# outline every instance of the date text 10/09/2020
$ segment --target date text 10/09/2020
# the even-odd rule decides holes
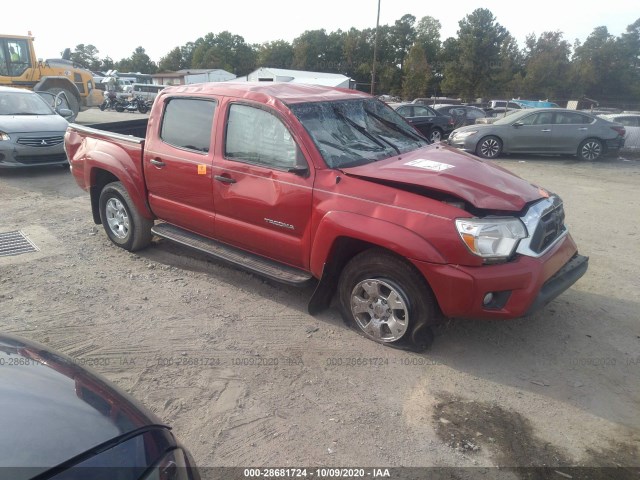
[[[388,478],[391,476],[389,470],[385,468],[372,468],[370,469],[360,468],[297,468],[285,467],[287,468],[248,468],[243,470],[243,476],[246,478],[349,478]]]

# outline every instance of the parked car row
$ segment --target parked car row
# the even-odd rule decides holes
[[[475,124],[456,129],[451,134],[448,141],[450,145],[475,154],[483,158],[492,159],[504,153],[552,154],[572,154],[583,160],[596,160],[608,152],[616,151],[624,147],[626,130],[624,126],[584,112],[555,108],[535,108],[516,111],[490,124]]]
[[[487,159],[495,158],[504,153],[549,154],[572,154],[583,160],[595,160],[608,153],[617,151],[627,145],[627,149],[640,149],[640,114],[594,115],[586,112],[560,108],[549,102],[536,102],[550,104],[545,108],[530,108],[524,104],[494,101],[490,108],[503,110],[502,114],[491,117],[484,109],[467,105],[435,105],[431,107],[415,103],[389,103],[390,107],[394,109],[427,138],[434,143],[448,137],[448,144]]]
[[[421,133],[432,142],[438,142],[447,137],[452,132],[455,127],[454,119],[449,115],[444,114],[430,107],[411,103],[390,103],[389,106],[393,108]]]
[[[448,137],[453,130],[460,127],[473,124],[479,119],[484,118],[488,115],[481,109],[476,107],[459,105],[436,104],[433,107],[414,103],[408,103],[389,103],[389,106],[394,109],[427,138],[433,142],[438,142]]]

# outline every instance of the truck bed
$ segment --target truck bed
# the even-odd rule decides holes
[[[145,137],[148,123],[148,119],[137,119],[133,120],[129,120],[113,122],[92,124],[86,125],[84,126],[97,130],[101,130],[107,132],[115,133],[123,135],[128,135],[144,139]]]

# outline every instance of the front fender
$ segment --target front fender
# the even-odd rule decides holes
[[[310,271],[318,278],[322,277],[323,268],[332,253],[332,248],[338,238],[345,237],[358,240],[384,248],[406,258],[441,264],[446,263],[442,255],[428,241],[411,230],[402,226],[388,221],[350,212],[333,211],[326,214],[319,223],[312,246],[310,258]]]

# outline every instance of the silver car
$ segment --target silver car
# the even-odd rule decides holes
[[[557,154],[572,154],[583,160],[595,160],[610,151],[617,151],[624,146],[625,129],[622,125],[608,121],[586,113],[573,110],[554,108],[535,108],[515,112],[488,125],[475,124],[456,129],[450,135],[448,144],[487,159],[496,158],[502,153]]]
[[[60,114],[36,93],[28,90],[8,87],[0,87],[0,168],[17,168],[44,165],[64,165],[68,164],[63,142],[64,135],[68,125],[67,120],[60,115],[70,112],[64,109],[59,110]]]

